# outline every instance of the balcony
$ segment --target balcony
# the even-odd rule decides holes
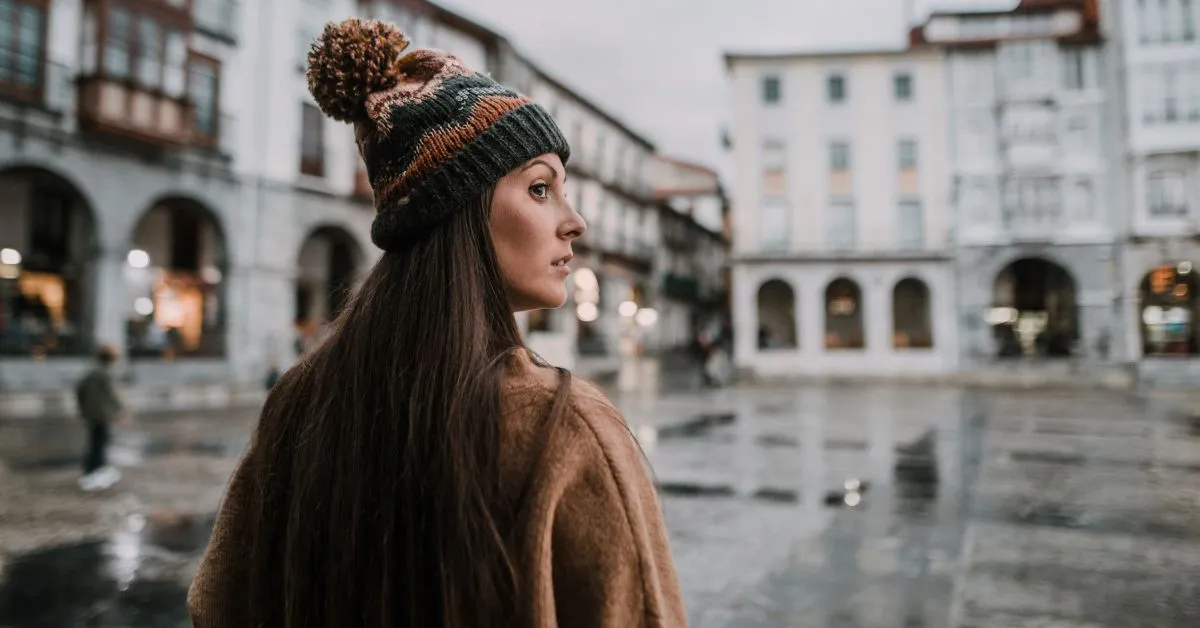
[[[1003,216],[1005,229],[1008,237],[1014,241],[1027,242],[1048,242],[1053,241],[1061,226],[1061,213],[1056,209],[1050,209],[1042,211],[1030,211],[1023,208],[1005,208]]]
[[[156,0],[85,0],[84,7],[83,73],[78,82],[79,125],[86,131],[123,138],[153,147],[178,148],[189,145],[216,150],[231,148],[224,126],[228,125],[218,109],[221,59],[190,49],[188,43],[194,36],[193,11],[210,22],[234,16],[212,0],[174,0],[167,2]]]
[[[241,7],[240,3],[235,0],[193,0],[193,25],[197,32],[225,41],[231,44],[236,44],[239,38],[239,30]]]
[[[138,141],[166,147],[181,147],[189,143],[192,137],[191,126],[192,108],[184,97],[171,97],[160,91],[147,90],[129,80],[93,76],[81,78],[79,85],[80,124],[85,128],[95,132],[121,136]]]

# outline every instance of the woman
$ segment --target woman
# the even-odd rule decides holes
[[[563,306],[572,242],[587,229],[564,192],[568,145],[545,110],[440,52],[421,50],[401,55],[408,41],[390,25],[352,20],[327,26],[309,54],[308,88],[325,114],[354,124],[357,143],[370,175],[377,210],[371,240],[385,251],[323,343],[280,379],[270,394],[248,450],[233,475],[188,601],[195,626],[614,626],[684,626],[685,616],[656,495],[638,448],[620,415],[597,389],[534,361],[523,345],[513,312]]]

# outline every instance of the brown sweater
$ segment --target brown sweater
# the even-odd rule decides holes
[[[510,502],[524,492],[525,510],[516,518],[522,528],[511,551],[521,571],[529,627],[599,628],[686,627],[686,618],[661,512],[649,473],[639,449],[620,414],[597,388],[583,381],[573,380],[569,410],[548,444],[540,441],[537,421],[544,416],[559,379],[553,370],[535,367],[524,354],[512,366],[504,387],[501,456],[501,492]],[[188,595],[188,605],[195,628],[247,626],[244,574],[238,559],[249,549],[237,546],[242,509],[238,490],[244,475],[239,465],[220,510],[211,541]],[[540,467],[536,462],[544,448],[546,456]]]

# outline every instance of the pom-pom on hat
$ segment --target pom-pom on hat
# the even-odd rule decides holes
[[[410,41],[398,29],[387,23],[350,19],[327,25],[308,53],[307,86],[322,111],[333,119],[354,124],[358,149],[365,163],[377,213],[372,228],[372,241],[384,251],[399,246],[410,231],[438,222],[469,203],[513,169],[539,155],[557,152],[565,163],[569,156],[569,145],[548,113],[528,98],[467,67],[455,56],[431,49],[403,53]]]

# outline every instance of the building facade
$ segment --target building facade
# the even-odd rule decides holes
[[[244,233],[255,217],[242,213],[238,128],[253,121],[238,117],[238,78],[233,68],[247,37],[235,3],[210,0],[181,3],[139,2],[124,4],[62,0],[21,0],[3,5],[6,53],[0,75],[0,281],[0,390],[15,391],[67,386],[85,366],[97,342],[118,343],[134,357],[129,374],[140,381],[227,379],[251,322],[238,311],[254,280],[248,271],[254,243]]]
[[[1097,5],[1093,0],[1024,0],[1007,12],[937,13],[913,32],[913,42],[945,48],[948,62],[950,146],[954,192],[959,311],[965,366],[986,368],[1008,359],[1073,358],[1073,362],[1118,363],[1123,332],[1119,314],[1119,262],[1117,241],[1120,207],[1115,201],[1120,166],[1113,157],[1119,150],[1119,127]]]
[[[667,351],[688,348],[702,330],[716,336],[724,326],[730,323],[728,298],[730,289],[728,224],[729,202],[716,172],[703,166],[659,155],[654,158],[651,173],[658,208],[661,243],[656,252],[654,265],[661,288],[657,315],[658,331],[653,337],[656,350]]]
[[[944,54],[927,46],[909,50],[763,55],[725,55],[734,94],[732,140],[736,170],[733,194],[733,315],[737,365],[763,376],[937,374],[955,370],[958,347],[951,252]]]
[[[570,169],[576,201],[592,228],[581,244],[575,280],[592,272],[595,287],[575,286],[570,307],[529,325],[532,343],[555,349],[554,332],[566,340],[552,361],[571,366],[577,353],[617,354],[621,339],[635,335],[637,315],[621,316],[624,301],[646,309],[657,295],[650,274],[658,222],[646,174],[653,145],[519,55],[501,35],[436,5],[410,0],[208,0],[101,2],[90,0],[18,0],[0,5],[0,28],[15,54],[0,58],[0,400],[8,413],[68,412],[70,386],[86,367],[98,342],[123,346],[129,358],[121,374],[142,407],[193,407],[261,397],[263,378],[272,367],[285,367],[320,337],[360,276],[380,255],[370,242],[371,192],[349,127],[322,116],[308,93],[304,73],[307,49],[326,21],[357,15],[393,21],[413,37],[413,46],[442,48],[544,102],[558,117],[575,150]],[[580,333],[582,318],[596,329]]]
[[[1120,321],[1125,331],[1123,353],[1137,364],[1142,381],[1194,382],[1200,379],[1200,293],[1200,243],[1200,29],[1200,7],[1190,0],[1111,0],[1105,5],[1106,33],[1113,44],[1113,64],[1119,89],[1113,91],[1122,109],[1122,125],[1125,130],[1120,199],[1124,209]]]

